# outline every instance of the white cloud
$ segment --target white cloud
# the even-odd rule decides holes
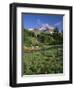
[[[56,23],[55,22],[54,26],[59,26],[61,23],[61,21]]]

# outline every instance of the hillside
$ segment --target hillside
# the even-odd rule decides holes
[[[30,30],[24,29],[24,46],[23,44],[24,52],[23,56],[24,68],[24,74],[27,75],[43,74],[48,74],[59,73],[63,73],[63,33],[58,32],[58,29],[56,28],[54,29],[52,35],[50,32],[46,32],[43,30],[36,30],[38,29]]]
[[[63,33],[61,33],[63,32],[59,33],[56,27],[55,30],[54,28],[52,35],[50,32],[46,32],[43,30],[44,31],[39,30],[35,30],[37,29],[31,31],[26,29],[24,29],[24,44],[26,47],[37,46],[41,47],[45,45],[49,45],[62,44],[63,40]]]

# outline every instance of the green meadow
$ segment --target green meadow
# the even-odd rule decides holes
[[[45,74],[54,74],[63,73],[63,32],[60,32],[56,29],[58,28],[54,29],[53,33],[52,34],[38,31],[31,31],[24,29],[24,35],[23,33],[24,38],[23,49],[23,60],[24,70],[23,68],[24,75],[30,75]]]

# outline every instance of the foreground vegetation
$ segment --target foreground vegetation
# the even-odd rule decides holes
[[[24,60],[24,74],[30,75],[29,74],[31,75],[32,74],[50,74],[59,73],[63,73],[63,59],[62,48],[58,48],[58,50],[55,48],[51,48],[49,49],[44,51],[43,49],[43,51],[39,51],[30,53],[24,53],[24,58],[23,56]]]
[[[36,32],[30,31],[25,29],[24,32],[24,48],[23,46],[24,53],[23,57],[24,67],[24,74],[26,75],[45,74],[50,74],[59,73],[63,73],[63,35],[62,31],[60,34],[57,29],[58,28],[56,28],[53,33],[53,34],[42,32],[38,33],[40,32]]]

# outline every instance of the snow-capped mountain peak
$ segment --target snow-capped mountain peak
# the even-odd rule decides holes
[[[48,32],[52,33],[55,27],[52,26],[48,24],[42,24],[41,27],[40,27],[36,29],[32,28],[30,28],[28,29],[32,31],[33,29],[34,31],[37,30],[41,31]]]
[[[48,24],[42,24],[42,26],[38,29],[41,30],[52,30],[56,27],[54,27]]]

